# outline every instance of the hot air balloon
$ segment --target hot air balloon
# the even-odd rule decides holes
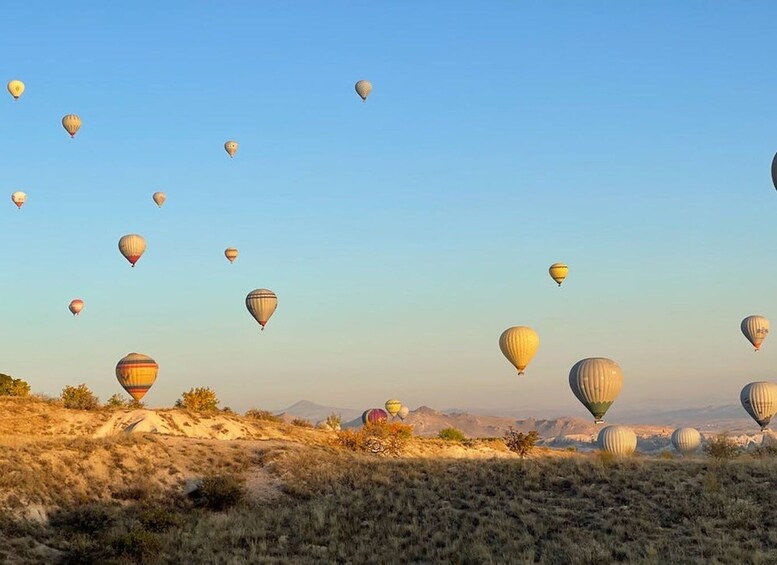
[[[362,416],[362,420],[363,424],[385,422],[388,420],[388,415],[383,409],[377,408],[373,408],[365,411]]]
[[[777,153],[776,153],[773,159],[771,168],[771,172],[773,184],[776,190],[777,188]]]
[[[569,375],[569,384],[574,394],[578,399],[591,413],[595,419],[595,423],[601,423],[604,415],[617,397],[622,387],[623,378],[621,369],[617,363],[607,358],[587,358],[577,362],[571,369]]]
[[[767,336],[769,332],[769,320],[763,316],[757,315],[751,315],[742,320],[740,328],[742,332],[755,348],[756,351],[758,351],[763,341]]]
[[[152,197],[153,200],[157,205],[160,209],[166,200],[166,194],[163,192],[155,192]]]
[[[25,86],[23,82],[19,80],[11,80],[7,85],[8,92],[12,95],[15,100],[18,100],[25,90]]]
[[[566,264],[562,263],[553,263],[549,269],[549,273],[552,279],[560,286],[567,276],[569,268]]]
[[[234,156],[238,149],[238,144],[236,141],[230,140],[226,142],[225,141],[224,147],[227,153],[229,154],[230,158],[234,157]]]
[[[740,394],[740,400],[745,411],[761,426],[761,431],[765,430],[777,410],[777,387],[774,383],[762,381],[748,383],[742,390]]]
[[[637,444],[637,437],[634,431],[629,427],[617,425],[612,425],[603,428],[599,433],[597,441],[599,449],[611,454],[618,456],[629,456],[635,452]]]
[[[120,238],[118,246],[121,253],[131,264],[133,268],[144,252],[146,248],[146,241],[142,236],[135,234],[128,234]]]
[[[509,362],[515,366],[519,375],[523,374],[526,367],[532,359],[538,349],[539,343],[539,338],[536,332],[532,328],[525,326],[517,326],[509,328],[502,333],[499,340],[499,345],[502,352]]]
[[[227,259],[232,263],[234,262],[238,255],[238,250],[235,248],[230,248],[232,247],[225,249],[224,253]]]
[[[118,380],[122,387],[138,402],[148,391],[155,381],[158,373],[158,364],[150,357],[146,355],[137,353],[129,353],[118,362],[115,372]]]
[[[685,428],[679,428],[674,431],[671,436],[671,442],[675,449],[684,456],[690,455],[696,451],[701,444],[701,434],[694,428],[687,427]]]
[[[261,326],[263,331],[269,319],[273,314],[277,307],[278,299],[273,291],[266,289],[255,289],[248,294],[245,301],[247,309]]]
[[[401,401],[394,399],[390,399],[386,401],[385,406],[386,411],[393,417],[397,415],[402,406]]]
[[[21,209],[26,200],[26,194],[21,191],[15,191],[11,196],[12,202],[16,205],[18,209]]]
[[[358,94],[362,99],[364,103],[371,92],[372,86],[370,82],[366,80],[359,80],[355,85],[355,89]]]
[[[72,139],[81,126],[81,121],[80,117],[74,114],[68,114],[62,118],[62,125],[70,135]]]
[[[75,299],[70,302],[68,307],[71,312],[74,316],[78,316],[84,306],[84,301],[81,299]]]
[[[400,419],[400,420],[404,421],[407,417],[410,411],[408,407],[403,405],[398,412],[397,415]]]

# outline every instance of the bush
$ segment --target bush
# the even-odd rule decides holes
[[[341,425],[342,421],[341,415],[333,412],[327,417],[325,423],[325,427],[331,430],[338,431],[341,429]]]
[[[241,481],[235,477],[230,475],[214,476],[203,478],[200,485],[188,495],[196,506],[206,508],[216,511],[222,511],[235,506],[243,500],[245,496],[245,489]]]
[[[396,423],[375,422],[367,424],[356,431],[348,429],[338,432],[336,442],[337,446],[353,451],[371,453],[384,456],[396,456],[400,455],[407,442],[412,436],[412,426]]]
[[[534,449],[536,443],[539,438],[538,432],[534,430],[531,431],[526,434],[514,431],[512,427],[510,427],[509,431],[505,433],[504,439],[506,445],[509,450],[517,454],[522,458]]]
[[[312,428],[314,427],[312,423],[304,419],[300,418],[296,418],[292,420],[291,424],[295,426],[307,428]]]
[[[438,438],[448,441],[457,442],[461,442],[466,438],[464,434],[459,430],[452,427],[441,430],[438,435]]]
[[[162,544],[157,535],[141,527],[134,527],[128,532],[117,536],[112,539],[110,545],[112,552],[116,557],[127,558],[133,560],[138,563],[145,563],[158,558],[158,554],[162,549]]]
[[[219,401],[214,391],[207,387],[197,387],[183,393],[181,398],[176,401],[175,406],[179,408],[184,408],[196,412],[214,412],[218,410],[217,406]]]
[[[98,504],[87,504],[82,506],[78,506],[68,509],[60,509],[50,516],[49,523],[53,528],[65,530],[72,533],[80,533],[94,535],[112,527],[115,521],[114,515],[106,506]]]
[[[30,390],[30,385],[21,379],[17,379],[5,374],[0,374],[0,396],[28,397]]]
[[[752,451],[751,455],[756,458],[772,458],[777,457],[777,445],[762,445],[757,447]]]
[[[735,458],[740,455],[741,450],[734,440],[730,438],[725,434],[721,434],[709,439],[703,448],[704,453],[714,459],[721,460],[727,460]]]
[[[149,530],[163,532],[172,527],[180,525],[181,521],[181,517],[176,513],[166,508],[149,508],[142,511],[138,516],[138,520],[143,527]]]
[[[81,384],[77,387],[67,386],[62,390],[60,397],[64,407],[69,409],[94,410],[100,407],[98,396],[97,398],[85,384]]]
[[[280,422],[281,418],[266,410],[250,409],[245,414],[246,417],[251,418],[256,420],[276,422]]]

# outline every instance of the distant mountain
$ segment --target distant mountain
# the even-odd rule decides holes
[[[324,421],[332,413],[340,414],[342,421],[346,422],[361,416],[362,411],[356,409],[346,408],[337,408],[320,405],[306,400],[302,400],[276,413],[285,421],[290,421],[296,418],[300,418],[308,421],[314,424]]]
[[[739,404],[723,405],[661,411],[657,410],[633,411],[620,418],[621,423],[640,423],[649,422],[653,424],[675,427],[689,426],[697,428],[701,431],[753,431],[753,427],[756,425]]]

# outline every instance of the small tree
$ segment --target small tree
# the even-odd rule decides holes
[[[17,379],[5,374],[0,374],[0,396],[4,396],[27,397],[30,392],[30,385],[21,379]]]
[[[505,433],[505,443],[509,450],[518,454],[522,459],[534,448],[539,436],[538,432],[534,430],[531,431],[526,434],[514,431],[512,427],[510,427],[509,431]]]
[[[218,410],[217,406],[219,401],[214,391],[207,387],[198,387],[191,389],[187,392],[182,393],[182,397],[176,401],[175,406],[197,412],[214,412]]]
[[[453,427],[449,427],[440,431],[438,435],[439,438],[448,441],[457,442],[461,442],[466,438],[464,434],[459,430]]]
[[[83,383],[76,387],[70,386],[64,387],[61,393],[60,398],[65,408],[71,409],[92,410],[99,408],[99,398],[93,394],[91,390]]]
[[[342,417],[338,414],[333,412],[326,418],[325,425],[326,428],[331,430],[338,431],[341,429]]]
[[[721,434],[708,439],[706,444],[703,448],[704,453],[716,460],[726,460],[735,458],[740,455],[741,451],[735,441],[730,438],[725,434]]]

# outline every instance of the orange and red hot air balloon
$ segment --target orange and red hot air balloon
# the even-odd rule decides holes
[[[121,253],[130,263],[134,267],[136,262],[140,259],[146,249],[146,241],[142,236],[135,234],[129,234],[122,237],[119,241],[118,246]]]
[[[70,302],[68,307],[71,312],[74,316],[78,316],[82,310],[84,306],[84,301],[81,299],[75,299]]]
[[[155,381],[158,373],[158,365],[155,360],[148,356],[143,354],[133,352],[122,358],[118,363],[115,370],[117,379],[123,388],[137,401],[143,398]]]

